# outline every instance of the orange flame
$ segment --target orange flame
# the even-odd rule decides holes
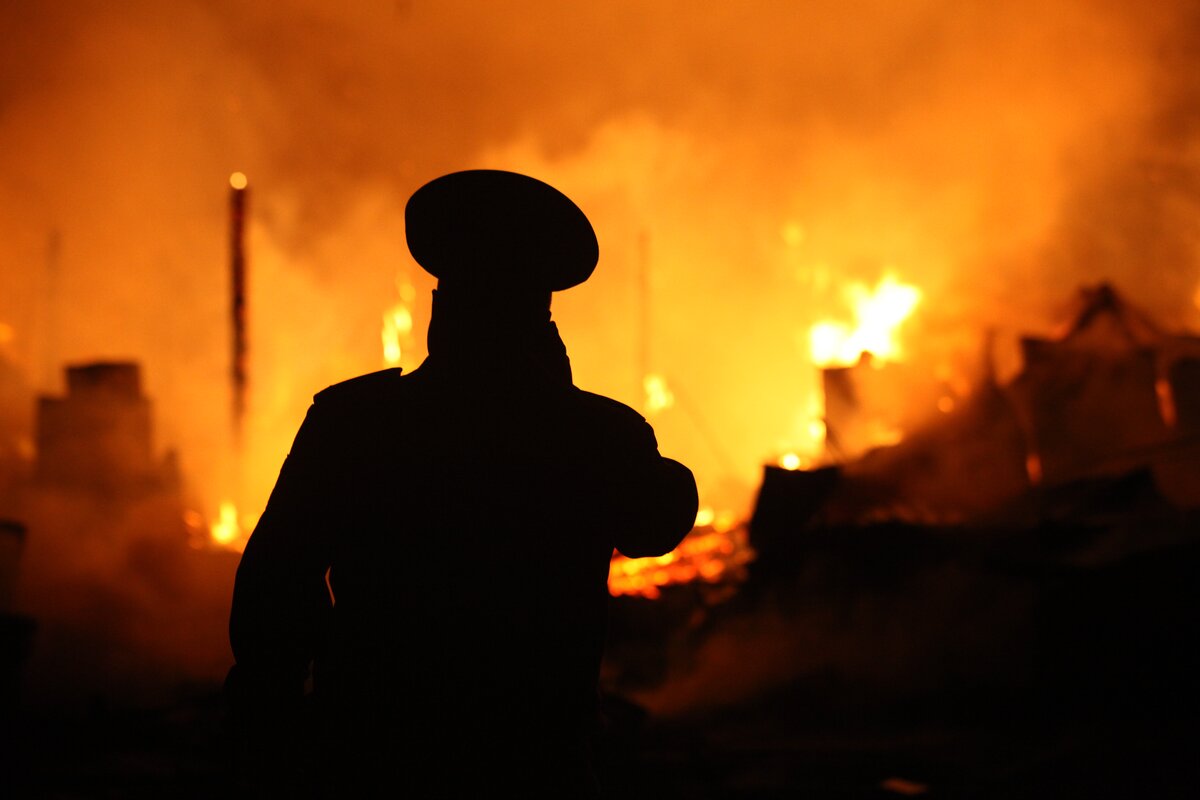
[[[399,366],[405,347],[411,344],[411,337],[414,327],[412,308],[416,293],[415,287],[402,275],[396,278],[395,285],[399,299],[382,314],[381,338],[385,363],[391,367]]]
[[[648,415],[652,415],[668,409],[674,405],[675,399],[664,377],[656,374],[647,374],[642,381],[645,394],[645,407]]]
[[[872,290],[862,283],[851,284],[846,291],[856,322],[855,326],[832,320],[819,321],[809,331],[811,359],[819,366],[849,366],[857,363],[865,353],[877,359],[896,359],[902,355],[902,350],[895,337],[897,329],[912,313],[923,295],[917,287],[902,283],[891,274],[886,274]]]
[[[224,501],[219,505],[218,518],[210,527],[209,535],[211,543],[219,548],[231,550],[239,552],[243,550],[250,530],[253,526],[253,521],[239,515],[235,504],[231,501]]]
[[[402,353],[402,340],[408,337],[413,328],[413,320],[411,312],[402,301],[384,313],[381,335],[384,359],[389,366],[396,366],[400,364]]]
[[[696,526],[676,549],[662,556],[632,559],[619,555],[614,556],[610,564],[609,590],[612,595],[638,595],[651,599],[659,598],[663,586],[701,581],[708,583],[737,582],[744,579],[746,565],[755,558],[748,539],[748,528],[736,522],[731,513],[716,514],[711,508],[702,508],[697,515]]]

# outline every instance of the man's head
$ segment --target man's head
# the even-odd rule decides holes
[[[550,320],[551,293],[580,284],[590,276],[598,261],[598,245],[593,229],[583,212],[562,193],[541,181],[515,173],[491,170],[474,170],[448,174],[424,185],[410,199],[405,210],[407,242],[415,261],[438,279],[428,337],[429,352],[444,363],[468,364],[473,370],[524,365],[524,373],[570,382],[570,364],[555,325]]]
[[[416,262],[439,280],[439,289],[460,293],[547,298],[551,292],[567,289],[588,279],[598,262],[598,246],[595,234],[585,215],[570,199],[546,183],[516,173],[494,170],[472,170],[448,174],[423,185],[410,199],[405,210],[407,244]]]

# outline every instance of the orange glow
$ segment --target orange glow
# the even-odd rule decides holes
[[[827,320],[817,322],[810,329],[810,356],[817,366],[850,366],[858,362],[865,353],[871,355],[874,364],[877,359],[896,360],[902,355],[902,349],[896,339],[897,328],[910,317],[922,297],[922,293],[917,287],[901,282],[891,274],[886,274],[872,290],[862,283],[852,283],[846,290],[846,296],[852,308],[855,321],[853,326],[839,321]]]
[[[207,530],[228,487],[228,414],[224,196],[258,184],[246,220],[251,390],[237,484],[239,506],[262,508],[314,390],[400,361],[419,363],[433,280],[413,261],[404,244],[404,205],[412,189],[443,171],[471,166],[518,170],[547,181],[581,206],[601,239],[601,264],[588,284],[555,297],[555,311],[579,385],[643,411],[645,372],[663,370],[677,405],[653,418],[661,451],[693,468],[708,503],[744,508],[764,462],[789,451],[814,462],[822,456],[817,364],[853,363],[863,351],[884,359],[951,356],[973,366],[981,328],[997,327],[1000,373],[1019,360],[1013,339],[1052,308],[1061,288],[1103,277],[1138,290],[1153,317],[1200,321],[1195,264],[1168,258],[1195,230],[1186,141],[1173,123],[1191,89],[1187,13],[1178,2],[1139,14],[1130,3],[906,4],[713,6],[685,14],[663,3],[622,15],[592,4],[543,4],[555,36],[539,36],[498,4],[364,4],[351,15],[336,4],[263,4],[247,15],[234,4],[205,4],[200,25],[161,25],[157,3],[130,4],[117,16],[103,3],[69,16],[54,3],[28,4],[29,35],[11,44],[25,87],[1,130],[0,251],[6,290],[0,318],[17,326],[10,357],[40,390],[59,364],[114,353],[143,361],[164,444],[178,453]],[[925,293],[899,332],[902,353],[866,340],[843,284],[860,280],[862,297],[874,297],[890,263],[894,281]],[[397,271],[414,281],[423,299],[408,303],[415,335],[380,341]],[[474,121],[505,118],[505,125],[432,123],[460,117],[465,107]],[[896,408],[929,404],[897,391]],[[337,27],[338,37],[312,37],[312,27]],[[909,328],[935,307],[918,340]],[[60,36],[64,14],[79,35]],[[1146,242],[1160,231],[1179,242]]]
[[[404,303],[398,303],[383,314],[383,321],[381,333],[384,360],[390,366],[398,366],[401,360],[402,352],[402,340],[406,338],[411,334],[413,327],[413,320],[411,312]]]
[[[1177,413],[1174,394],[1171,384],[1165,377],[1159,377],[1155,383],[1155,390],[1161,419],[1167,427],[1174,427],[1177,422]]]
[[[645,394],[645,407],[648,415],[656,414],[672,407],[675,401],[674,396],[667,384],[665,378],[660,375],[650,374],[643,378],[643,387]]]
[[[245,543],[252,525],[244,525],[245,519],[240,517],[234,503],[230,501],[224,501],[219,505],[218,519],[210,526],[210,534],[211,542],[218,547],[239,552],[244,549]]]
[[[1040,457],[1037,453],[1029,453],[1026,458],[1026,471],[1030,484],[1035,485],[1041,483],[1043,475],[1042,465]]]
[[[805,464],[800,456],[795,453],[788,452],[779,458],[779,465],[785,469],[795,471]]]
[[[800,224],[793,222],[789,222],[782,227],[781,232],[781,236],[785,243],[790,247],[799,247],[805,240],[807,235],[805,229]]]
[[[711,508],[702,508],[697,516],[697,525],[675,550],[662,556],[636,559],[615,555],[610,564],[609,589],[612,595],[637,595],[650,599],[661,597],[662,587],[700,581],[708,583],[737,582],[745,578],[745,566],[752,561],[755,555],[749,543],[747,526],[736,522],[732,514],[725,512],[716,515]]]

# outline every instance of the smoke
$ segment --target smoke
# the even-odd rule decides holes
[[[595,280],[554,300],[579,383],[638,406],[640,348],[677,395],[677,406],[653,419],[663,451],[695,466],[707,503],[745,505],[760,463],[801,437],[816,384],[802,341],[809,324],[848,313],[840,290],[851,279],[873,282],[889,269],[926,292],[906,342],[910,355],[961,367],[975,358],[982,329],[1046,328],[1076,284],[1108,278],[1169,325],[1196,324],[1198,162],[1195,13],[1186,3],[1017,3],[751,2],[706,9],[682,2],[605,4],[408,2],[242,4],[219,0],[173,2],[5,4],[0,16],[0,253],[0,320],[14,327],[13,355],[43,390],[56,388],[61,362],[108,357],[138,357],[159,411],[161,445],[178,448],[189,483],[206,514],[228,493],[253,512],[260,508],[311,394],[328,384],[382,366],[378,327],[399,275],[424,293],[431,285],[403,250],[402,204],[418,185],[444,171],[479,166],[522,168],[559,185],[590,214],[602,243]],[[236,169],[251,177],[251,415],[247,451],[239,463],[229,445],[225,178]],[[649,341],[639,342],[640,275],[649,274]],[[423,355],[419,336],[402,363],[411,370]],[[418,332],[427,320],[427,300],[414,307]]]
[[[831,546],[823,542],[807,553],[804,566],[760,592],[706,611],[688,606],[692,618],[680,621],[659,640],[610,656],[610,681],[616,690],[636,699],[659,718],[701,718],[732,709],[763,708],[782,701],[802,699],[806,717],[814,712],[844,713],[851,708],[893,709],[902,704],[966,694],[978,698],[1028,687],[1032,676],[1037,592],[1027,578],[1005,575],[966,561],[931,556],[926,542],[906,541],[901,548],[909,557],[862,557],[890,546],[881,540],[852,542],[843,538]]]

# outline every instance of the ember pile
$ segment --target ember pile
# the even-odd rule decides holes
[[[698,513],[695,527],[676,549],[662,556],[634,559],[615,554],[610,566],[609,589],[613,595],[636,595],[650,599],[660,598],[662,587],[699,581],[709,583],[739,583],[745,579],[747,566],[755,556],[749,544],[749,532],[746,525],[735,521],[731,514],[715,515],[711,509],[705,508]]]

